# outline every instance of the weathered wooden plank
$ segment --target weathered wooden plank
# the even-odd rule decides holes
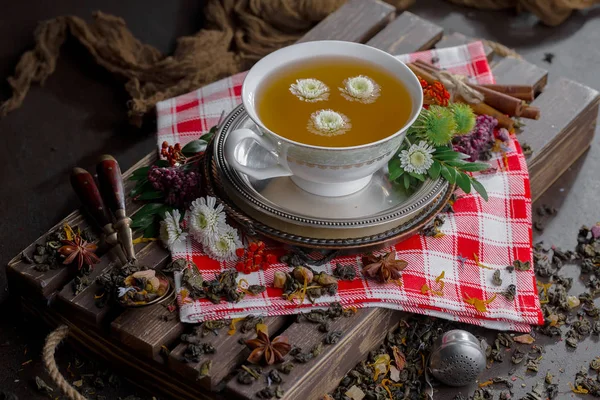
[[[472,38],[457,32],[445,35],[442,38],[435,46],[437,49],[452,47],[463,45],[477,41],[479,39]],[[492,48],[487,44],[483,43],[484,49],[488,62],[491,62],[494,56],[494,52]]]
[[[431,48],[436,42],[442,38],[443,32],[442,28],[409,12],[404,12],[397,18],[380,32],[367,42],[368,45],[384,50],[395,55],[404,54]]]
[[[349,0],[335,12],[331,14],[323,20],[297,42],[304,42],[322,40],[338,40],[356,42],[362,43],[370,39],[376,33],[384,27],[388,22],[392,20],[395,13],[395,8],[388,4],[378,0]]]
[[[21,260],[19,255],[11,260],[8,264],[7,269],[11,275],[12,279],[19,280],[18,284],[32,291],[32,293],[48,298],[56,291],[61,288],[74,277],[69,268],[61,268],[44,272],[36,271],[33,265],[25,263]],[[70,214],[51,229],[26,248],[23,252],[30,255],[34,249],[36,244],[43,244],[48,233],[63,226],[66,221],[72,226],[78,226],[83,230],[89,226],[88,220],[80,210],[76,210]],[[152,152],[142,159],[123,174],[125,192],[127,193],[134,187],[135,182],[128,180],[132,173],[139,168],[151,164],[157,157],[156,152]],[[132,215],[143,205],[138,202],[135,202],[128,196],[126,200],[126,207],[128,215]]]
[[[247,347],[239,342],[242,339],[246,340],[256,336],[256,332],[252,331],[244,333],[238,331],[233,335],[227,335],[227,329],[222,329],[218,335],[209,335],[201,342],[210,344],[214,346],[216,350],[214,354],[208,354],[203,357],[199,363],[186,363],[183,359],[183,354],[188,347],[188,343],[180,343],[170,352],[167,365],[172,370],[178,374],[185,377],[190,380],[197,380],[202,364],[208,360],[212,360],[212,365],[209,376],[204,377],[197,381],[198,385],[213,391],[218,390],[220,385],[224,384],[223,379],[234,372],[235,368],[245,361],[250,353]],[[274,334],[280,330],[289,323],[290,318],[284,317],[269,317],[264,319],[264,323],[268,326],[269,332]]]
[[[121,314],[111,323],[111,336],[129,348],[134,352],[148,358],[155,359],[159,359],[160,350],[162,346],[169,346],[184,332],[184,324],[179,321],[178,314],[170,311],[166,308],[166,304],[158,304],[147,307],[128,309]]]
[[[72,281],[68,284],[58,293],[56,305],[62,310],[87,323],[94,326],[99,326],[108,313],[115,308],[108,304],[101,308],[96,306],[95,296],[99,291],[101,287],[94,281],[98,276],[114,267],[117,263],[109,261],[106,257],[102,257],[101,262],[95,266],[89,278],[93,283],[76,295],[74,294]],[[139,244],[135,246],[136,254],[138,258],[138,264],[147,266],[151,268],[164,265],[169,260],[169,253],[163,249],[159,242],[152,242],[145,244]]]
[[[528,144],[534,153],[528,160],[528,165],[531,183],[532,200],[534,201],[542,195],[544,191],[582,155],[589,146],[594,136],[596,121],[598,117],[598,105],[600,97],[597,91],[567,79],[562,78],[549,85],[543,93],[535,99],[532,104],[540,108],[542,116],[539,120],[527,120],[526,125],[519,137],[521,144]]]
[[[536,93],[540,93],[546,85],[548,80],[548,71],[525,60],[511,57],[506,57],[499,61],[493,68],[494,75],[498,84],[531,85],[531,82],[537,82],[533,85]]]
[[[285,390],[284,399],[295,400],[316,399],[335,388],[343,376],[372,349],[379,345],[388,332],[395,327],[404,314],[400,312],[379,308],[359,310],[354,316],[347,318],[341,318],[332,322],[329,331],[342,331],[343,335],[339,342],[331,345],[324,344],[323,350],[320,355],[306,363],[297,363],[289,375],[281,374],[283,381],[281,388]],[[295,323],[282,333],[288,337],[290,344],[300,346],[305,353],[324,340],[326,334],[319,331],[315,325],[306,323]],[[230,395],[246,399],[255,398],[255,394],[266,386],[264,379],[258,380],[250,385],[243,385],[233,379],[227,382],[225,396]],[[274,367],[263,369],[263,375],[267,374]]]

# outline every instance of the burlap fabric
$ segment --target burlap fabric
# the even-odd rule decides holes
[[[124,80],[125,88],[131,98],[128,106],[130,119],[133,124],[140,125],[143,117],[159,101],[176,96],[247,68],[254,62],[270,52],[294,42],[319,22],[339,7],[346,0],[208,0],[205,10],[207,27],[194,35],[179,38],[174,54],[166,56],[153,47],[137,40],[127,28],[123,19],[100,12],[95,13],[93,21],[89,23],[76,16],[63,16],[40,23],[34,32],[36,45],[34,49],[23,54],[15,69],[14,76],[7,78],[14,95],[0,105],[0,117],[19,107],[22,103],[31,85],[44,82],[54,71],[61,46],[69,35],[79,41],[89,52],[97,63]],[[542,20],[552,25],[564,20],[571,10],[590,6],[599,0],[449,0],[453,2],[476,7],[491,8],[513,7],[518,4],[538,14]],[[412,4],[415,0],[386,0],[402,11]]]

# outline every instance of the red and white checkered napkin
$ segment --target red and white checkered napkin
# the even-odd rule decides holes
[[[267,285],[267,291],[257,296],[248,295],[237,304],[224,302],[216,305],[208,301],[180,301],[180,317],[183,322],[199,322],[204,320],[242,317],[246,315],[276,315],[293,314],[328,305],[331,301],[339,301],[343,306],[366,307],[384,307],[450,319],[502,330],[529,331],[529,325],[543,323],[533,270],[508,272],[505,268],[515,260],[532,261],[531,198],[527,168],[519,143],[512,137],[507,155],[489,161],[499,172],[478,177],[489,193],[489,202],[474,194],[467,195],[460,191],[454,205],[455,213],[447,215],[447,219],[441,230],[445,235],[437,238],[416,235],[386,251],[395,250],[398,258],[408,261],[408,266],[403,272],[401,287],[395,283],[383,284],[373,280],[363,278],[360,272],[360,256],[340,257],[314,270],[331,273],[336,263],[354,265],[358,276],[353,282],[341,281],[336,296],[319,298],[315,305],[308,303],[298,306],[282,298],[280,290],[271,287],[275,270],[289,270],[284,264],[276,264],[266,271],[259,271],[243,276],[250,284]],[[228,112],[240,103],[241,86],[245,73],[240,73],[187,94],[158,104],[158,145],[164,141],[184,144],[199,137],[217,123],[223,110]],[[478,83],[494,83],[481,42],[445,49],[427,51],[398,57],[403,60],[423,59],[427,61],[435,60],[440,67],[470,76]],[[195,262],[206,279],[211,279],[223,269],[234,267],[234,263],[219,263],[203,255],[201,245],[190,239],[173,250],[173,259],[186,258]],[[465,300],[476,298],[488,300],[494,298],[483,313]],[[435,279],[444,272],[442,296],[421,290],[425,284],[436,291],[441,285]],[[516,286],[517,296],[510,301],[500,294],[511,284]],[[500,270],[502,285],[497,287],[491,282],[494,270]],[[269,251],[283,255],[283,250],[275,245]],[[485,268],[475,263],[475,255],[479,261]]]

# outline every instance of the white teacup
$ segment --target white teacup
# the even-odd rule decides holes
[[[316,41],[292,45],[273,52],[262,59],[253,66],[245,78],[242,89],[242,100],[246,111],[258,128],[258,133],[250,129],[239,129],[229,133],[225,145],[224,151],[227,162],[234,168],[243,173],[258,179],[265,179],[288,175],[295,184],[306,191],[317,195],[331,197],[347,195],[359,191],[369,183],[374,172],[385,166],[403,141],[407,129],[416,120],[423,103],[423,95],[421,86],[417,77],[405,64],[388,53],[366,45],[341,41]],[[256,94],[259,87],[277,70],[286,65],[320,56],[343,56],[356,58],[377,64],[401,81],[407,89],[412,101],[412,109],[408,121],[395,133],[383,139],[363,145],[350,147],[325,147],[309,145],[289,140],[279,133],[271,131],[261,122],[256,110]],[[244,140],[253,140],[276,156],[277,163],[265,168],[255,168],[243,164],[238,145]]]

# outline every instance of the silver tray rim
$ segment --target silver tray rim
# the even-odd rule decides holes
[[[231,189],[242,196],[246,203],[256,210],[285,221],[306,226],[336,228],[355,228],[370,227],[392,222],[397,219],[408,218],[413,214],[428,206],[431,199],[437,196],[449,187],[449,183],[440,178],[433,182],[429,180],[422,184],[423,189],[427,183],[434,186],[424,195],[420,192],[425,189],[418,191],[410,197],[408,201],[396,207],[394,212],[381,212],[365,218],[339,219],[318,219],[300,215],[291,214],[287,210],[276,208],[276,205],[266,199],[256,197],[237,171],[229,166],[224,157],[223,149],[227,133],[232,124],[246,112],[241,103],[230,112],[223,122],[214,139],[213,147],[214,157],[218,169],[224,176],[224,183],[231,185]]]

